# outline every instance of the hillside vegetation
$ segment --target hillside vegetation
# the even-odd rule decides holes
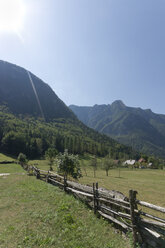
[[[100,156],[104,156],[109,153],[115,158],[127,156],[137,157],[141,155],[131,150],[133,149],[131,148],[120,144],[114,140],[91,129],[80,122],[71,110],[62,102],[48,85],[28,71],[15,65],[0,60],[0,151],[17,157],[20,152],[25,153],[30,158],[35,158],[43,156],[48,147],[55,147],[59,152],[63,152],[67,148],[72,153],[82,154],[86,152]]]
[[[29,158],[35,158],[43,156],[48,147],[55,147],[59,152],[63,152],[66,148],[72,153],[82,154],[86,152],[103,156],[110,153],[113,158],[122,157],[126,154],[135,157],[139,157],[138,153],[134,152],[131,148],[120,144],[104,135],[102,135],[87,127],[79,121],[76,122],[72,120],[61,119],[57,119],[52,122],[47,122],[39,120],[32,118],[25,118],[21,119],[17,117],[10,113],[5,113],[4,111],[0,111],[0,150],[5,153],[16,156],[21,152],[25,153]]]
[[[109,105],[95,105],[92,107],[82,107],[71,105],[70,108],[77,116],[83,123],[101,133],[105,134],[126,145],[131,145],[134,149],[146,154],[153,155],[159,157],[165,157],[165,115],[155,114],[150,109],[145,110],[138,108],[128,107],[121,101],[116,101]]]

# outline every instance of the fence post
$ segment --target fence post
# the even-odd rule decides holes
[[[40,179],[40,171],[37,169],[36,179]]]
[[[93,183],[93,196],[94,210],[95,215],[96,213],[97,208],[96,203],[96,196],[95,187],[95,183]]]
[[[32,166],[33,176],[35,176],[35,171],[34,166]]]
[[[46,182],[49,183],[49,170],[48,173],[46,176]]]
[[[96,184],[96,195],[95,193],[96,197],[96,207],[98,211],[99,209],[99,201],[98,197],[99,199],[98,186],[98,181]]]
[[[29,174],[30,170],[30,166],[28,165],[27,164],[26,171],[27,169],[27,174]]]
[[[130,190],[129,193],[130,210],[131,218],[132,226],[133,238],[133,242],[134,248],[136,248],[136,243],[138,242],[137,227],[135,212],[134,210],[137,209],[136,201],[136,197],[137,191]]]
[[[67,189],[66,190],[67,187],[67,178],[65,174],[64,176],[64,190],[66,193]]]

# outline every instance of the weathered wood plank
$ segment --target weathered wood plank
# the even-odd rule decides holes
[[[127,202],[128,200],[128,198],[122,193],[118,191],[114,190],[108,190],[104,188],[99,188],[99,195],[110,198],[115,198],[120,199]]]
[[[161,239],[161,237],[157,232],[153,231],[149,228],[143,227],[141,227],[141,233],[145,242],[146,243],[150,245],[149,247],[160,248],[164,248],[165,246],[165,240]]]
[[[49,178],[49,181],[53,181],[52,182],[61,186],[64,187],[64,184],[57,181],[51,178]]]
[[[80,191],[73,189],[69,187],[66,188],[66,189],[74,193],[82,195],[88,197],[93,198],[93,195],[91,194]]]
[[[121,212],[117,212],[109,208],[104,206],[100,206],[100,208],[109,212],[120,217],[126,218],[126,219],[130,220],[131,218],[132,217],[128,214],[123,213]]]
[[[145,223],[151,225],[160,227],[165,228],[165,224],[160,222],[146,219],[140,219],[140,223]]]
[[[123,197],[124,200],[125,196],[121,193],[117,191],[109,191],[105,189],[100,189],[99,187],[98,191],[99,197],[109,199],[116,202],[121,203],[128,205],[129,205],[129,202],[123,200],[117,197]],[[68,180],[67,182],[68,186],[76,189],[80,191],[81,191],[93,194],[93,187],[87,185],[83,185],[76,182],[73,182]]]
[[[39,169],[40,172],[43,172],[47,174],[48,172],[49,171],[41,170]]]
[[[155,220],[159,221],[163,223],[165,223],[165,219],[160,218],[152,215],[144,212],[142,211],[140,211],[140,215],[142,215]]]
[[[162,238],[163,236],[165,240],[165,230],[162,228],[157,226],[151,225],[144,223],[146,224],[142,223],[140,224],[139,225],[140,228],[144,228],[145,227],[150,229],[160,234],[161,236],[162,234]]]
[[[103,198],[99,198],[99,201],[109,204],[112,204],[113,205],[127,210],[130,211],[130,208],[125,206],[121,204],[119,204],[111,200],[108,200]]]
[[[57,174],[51,171],[49,171],[49,172],[52,178],[53,177],[63,179],[64,179],[64,177]]]
[[[67,183],[70,188],[73,188],[79,191],[82,191],[88,193],[93,194],[93,188],[90,186],[80,184],[76,182],[73,182],[68,180]]]
[[[111,216],[110,216],[106,214],[101,211],[98,211],[99,214],[103,217],[107,219],[120,226],[127,231],[131,229],[125,224],[119,221]]]
[[[131,220],[131,215],[129,214],[124,213],[120,212],[118,212],[119,216],[125,218],[129,220]]]
[[[147,207],[151,209],[153,209],[159,211],[163,213],[165,213],[165,208],[159,206],[153,205],[155,204],[150,204],[150,203],[138,200],[136,200],[136,203],[142,206]]]
[[[146,227],[144,227],[144,229],[154,236],[156,238],[160,238],[162,236],[160,234]]]

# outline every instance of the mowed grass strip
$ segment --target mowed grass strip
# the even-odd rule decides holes
[[[112,227],[109,223],[102,219],[98,219],[84,204],[70,195],[68,195],[56,187],[26,175],[15,175],[11,175],[6,177],[0,177],[0,214],[1,218],[0,225],[0,247],[3,248],[27,248],[36,247],[79,248],[121,248],[130,247],[129,241],[124,238],[118,233]],[[17,166],[18,165],[10,165],[13,172],[12,166]]]

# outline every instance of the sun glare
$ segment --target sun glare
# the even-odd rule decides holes
[[[23,1],[24,0],[0,0],[0,31],[13,32],[19,33],[22,29],[23,28],[23,24],[25,13],[25,5]]]

